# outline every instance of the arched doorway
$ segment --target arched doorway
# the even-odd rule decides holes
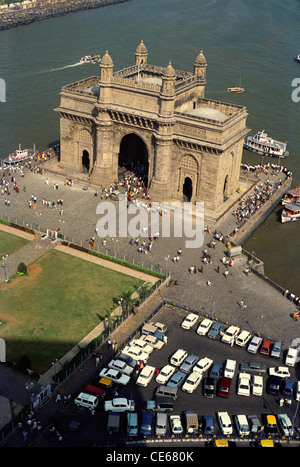
[[[88,173],[90,168],[90,161],[89,152],[87,150],[83,150],[82,159],[82,164],[83,172]]]
[[[190,202],[191,198],[192,198],[192,194],[193,190],[192,181],[190,177],[186,177],[184,181],[183,188],[183,195],[186,201]]]
[[[148,158],[148,152],[147,148],[145,144],[141,138],[135,134],[129,134],[124,136],[122,140],[120,145],[119,162],[119,178],[121,175],[121,179],[125,175],[127,171],[133,172],[144,181],[146,188],[148,183],[148,171],[149,167]]]

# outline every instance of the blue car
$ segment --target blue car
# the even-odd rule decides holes
[[[179,386],[184,380],[187,375],[181,371],[177,371],[177,372],[173,374],[167,384],[167,386],[171,387],[175,387],[175,388]]]
[[[293,396],[294,381],[288,379],[284,381],[284,385],[282,393],[283,393],[283,395],[291,397]]]
[[[214,363],[211,370],[210,375],[211,378],[218,379],[221,375],[223,366],[222,364]]]
[[[142,420],[140,430],[140,434],[145,435],[151,435],[152,433],[152,423],[154,418],[154,414],[150,412],[144,412],[142,415]]]
[[[218,322],[215,322],[210,328],[208,332],[207,336],[212,339],[216,339],[220,332],[224,326],[224,325]]]
[[[203,434],[207,434],[212,435],[215,433],[214,420],[213,416],[203,416],[202,419],[202,426]]]

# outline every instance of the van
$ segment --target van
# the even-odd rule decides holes
[[[74,401],[75,405],[85,407],[90,409],[91,410],[95,409],[98,405],[99,402],[97,397],[93,395],[82,392],[76,397],[76,398]]]
[[[228,257],[233,257],[241,254],[242,252],[242,247],[240,246],[233,246],[230,248],[228,248],[227,253]]]
[[[147,335],[151,335],[155,337],[160,340],[163,340],[164,338],[164,333],[158,330],[158,329],[155,325],[148,323],[150,324],[145,324],[142,329],[141,334]]]
[[[161,396],[154,399],[156,400],[151,400],[146,402],[146,410],[148,410],[156,412],[172,412],[173,410],[174,401],[172,397]]]
[[[127,436],[137,436],[138,434],[138,417],[136,412],[128,412],[127,415]]]
[[[156,425],[155,429],[156,435],[165,435],[167,430],[167,414],[163,413],[158,413],[156,417]]]
[[[151,323],[150,324],[155,326],[157,330],[158,331],[159,331],[165,334],[167,331],[167,326],[165,324],[158,322],[153,323],[155,324]]]
[[[91,394],[95,396],[101,401],[102,401],[105,399],[106,393],[105,389],[103,388],[98,387],[91,384],[89,384],[84,388],[84,392],[88,394]]]
[[[191,411],[186,411],[184,412],[184,416],[186,431],[188,433],[198,433],[199,427],[198,416],[195,412]]]
[[[296,362],[296,359],[298,355],[298,350],[294,348],[289,348],[287,352],[286,358],[285,360],[285,364],[289,366],[294,366]]]
[[[120,424],[121,414],[117,412],[110,412],[108,415],[107,430],[108,434],[120,433],[119,432],[120,428]]]
[[[170,363],[175,366],[180,366],[188,355],[188,352],[182,349],[179,349],[171,356]]]
[[[162,385],[157,388],[155,396],[157,397],[164,396],[170,397],[174,400],[176,400],[178,395],[178,388],[168,387],[170,386],[164,386]]]

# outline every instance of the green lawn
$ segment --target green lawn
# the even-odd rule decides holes
[[[16,236],[2,231],[0,231],[0,258],[1,260],[4,255],[9,255],[29,242],[29,241],[21,237]]]
[[[113,271],[58,251],[52,251],[28,267],[28,276],[14,278],[10,283],[0,285],[0,337],[5,338],[7,349],[7,360],[18,362],[22,355],[27,355],[31,363],[31,369],[41,374],[48,370],[55,358],[60,358],[97,325],[106,314],[105,308],[111,308],[114,304],[113,299],[123,292],[140,286],[142,281]]]

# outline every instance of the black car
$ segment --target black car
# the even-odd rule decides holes
[[[213,398],[215,393],[215,380],[212,378],[208,377],[204,379],[203,386],[203,393],[205,397],[209,398]]]
[[[245,372],[251,374],[259,375],[266,374],[267,368],[266,370],[266,365],[259,362],[252,361],[250,362],[241,363],[240,366],[240,370],[241,372]]]

